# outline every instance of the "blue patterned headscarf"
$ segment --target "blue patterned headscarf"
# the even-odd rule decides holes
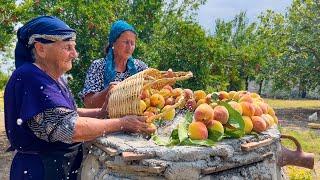
[[[109,36],[109,44],[107,56],[105,58],[105,63],[104,82],[104,86],[105,88],[109,86],[110,82],[113,82],[116,76],[115,65],[112,46],[114,42],[118,39],[123,32],[127,31],[131,31],[136,34],[136,32],[134,28],[129,24],[127,22],[122,20],[118,20],[112,25]],[[127,62],[127,69],[131,76],[132,75],[137,73],[137,70],[134,64],[134,59],[130,56]]]
[[[35,42],[50,43],[60,40],[75,40],[76,36],[75,30],[70,28],[66,23],[55,17],[51,16],[40,16],[33,19],[28,22],[18,30],[17,35],[18,41],[16,45],[15,52],[15,64],[16,68],[27,62],[34,62],[31,51]]]

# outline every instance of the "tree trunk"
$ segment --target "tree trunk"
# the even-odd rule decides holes
[[[258,94],[261,95],[263,82],[265,80],[262,79],[261,81],[260,79],[259,86]]]
[[[245,80],[245,90],[248,90],[249,81],[249,77],[247,76]]]

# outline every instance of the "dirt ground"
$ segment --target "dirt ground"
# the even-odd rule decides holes
[[[13,153],[9,152],[5,152],[5,151],[8,147],[8,141],[5,133],[4,122],[4,116],[3,112],[0,112],[0,180],[8,180],[9,178],[10,167],[13,155]],[[284,120],[280,120],[282,127],[287,127],[291,129],[300,130],[306,130],[307,124],[309,122],[298,118],[291,118],[291,120],[290,121]],[[320,168],[320,162],[316,162],[315,167],[316,169]],[[320,129],[319,131],[319,136],[320,134]]]

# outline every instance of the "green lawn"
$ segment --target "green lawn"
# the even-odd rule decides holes
[[[301,108],[312,109],[316,109],[320,108],[320,100],[290,100],[272,99],[266,99],[268,98],[264,99],[266,103],[267,103],[272,107],[277,109],[282,108]]]

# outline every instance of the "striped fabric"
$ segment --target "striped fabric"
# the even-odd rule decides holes
[[[78,116],[77,112],[66,108],[59,107],[59,108],[48,109],[41,113],[35,116],[32,120],[28,121],[28,125],[29,127],[37,137],[48,142],[54,142],[58,141],[70,144],[73,143],[72,138],[75,126],[75,123],[78,117]]]

